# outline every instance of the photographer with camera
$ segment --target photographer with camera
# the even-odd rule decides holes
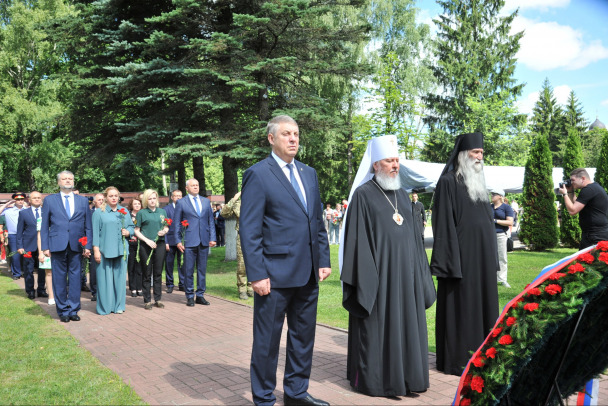
[[[572,171],[569,180],[559,184],[559,191],[564,197],[564,203],[569,214],[574,215],[580,212],[579,222],[582,231],[582,235],[579,250],[592,245],[604,240],[608,240],[608,195],[602,186],[592,181],[591,180],[587,171],[583,168],[579,168]],[[581,190],[578,197],[575,195],[574,190]]]

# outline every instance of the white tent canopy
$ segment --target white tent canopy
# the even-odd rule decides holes
[[[420,192],[433,192],[437,182],[445,164],[423,162],[412,160],[407,160],[400,158],[400,175],[403,187],[410,192],[413,190]],[[501,166],[490,166],[484,165],[484,172],[488,190],[497,189],[501,189],[508,193],[521,193],[523,190],[523,186],[525,167]],[[553,168],[552,179],[553,177],[554,188],[558,188],[560,182],[563,182],[563,168]],[[592,180],[595,174],[595,168],[586,168]]]

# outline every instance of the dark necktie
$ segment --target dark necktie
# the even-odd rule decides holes
[[[287,166],[290,172],[290,181],[300,200],[305,209],[306,213],[307,212],[306,203],[302,192],[293,172],[293,164],[287,164]]]
[[[36,208],[35,211],[35,216],[36,220],[39,219],[40,215],[39,217],[39,208]]]
[[[65,208],[67,215],[68,218],[72,217],[71,216],[71,212],[69,200],[69,196],[66,195],[65,198]]]

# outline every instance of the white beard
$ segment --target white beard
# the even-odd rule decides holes
[[[468,151],[461,151],[458,156],[458,164],[457,175],[461,175],[470,197],[474,202],[478,201],[483,202],[489,202],[489,195],[486,187],[485,178],[483,171],[483,162],[469,157],[468,155]]]
[[[381,188],[385,190],[397,190],[401,188],[401,184],[399,175],[393,178],[381,171],[378,171],[375,173],[376,181]]]

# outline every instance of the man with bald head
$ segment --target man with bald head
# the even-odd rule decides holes
[[[37,190],[30,193],[29,199],[30,207],[19,212],[17,231],[17,241],[18,251],[22,256],[22,269],[25,280],[25,289],[30,299],[34,299],[35,295],[34,282],[34,274],[37,273],[37,289],[38,297],[48,297],[45,286],[45,274],[44,270],[40,270],[38,265],[37,224],[41,216],[42,195]]]
[[[206,270],[209,247],[216,246],[216,236],[213,212],[210,201],[205,197],[199,196],[199,182],[193,178],[186,181],[187,195],[176,202],[173,220],[176,224],[173,233],[172,239],[177,242],[177,249],[183,253],[184,287],[188,306],[193,307],[195,303],[203,305],[211,304],[205,299],[204,294],[206,290]],[[197,288],[195,292],[193,278],[195,264],[197,268]],[[187,226],[182,225],[183,221],[187,221]],[[182,239],[182,232],[185,237]]]

